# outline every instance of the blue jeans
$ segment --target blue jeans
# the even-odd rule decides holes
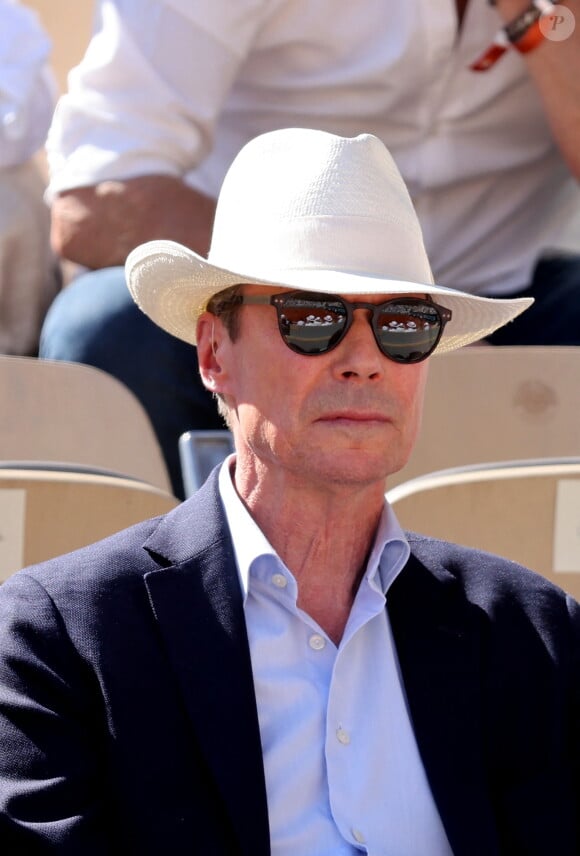
[[[533,305],[510,323],[500,328],[487,338],[491,344],[502,346],[515,345],[545,345],[575,346],[580,345],[580,256],[568,255],[547,257],[539,261],[533,273],[532,281],[528,287],[509,297],[533,297],[535,301]]]
[[[212,397],[204,388],[199,377],[195,348],[162,331],[136,307],[127,289],[123,269],[119,267],[85,273],[65,288],[54,301],[45,320],[40,343],[40,357],[85,363],[99,367],[125,383],[141,401],[150,417],[166,460],[175,494],[180,497],[184,496],[179,461],[178,438],[186,430],[224,428]],[[580,345],[580,256],[544,259],[537,265],[531,286],[520,294],[537,298],[535,304],[518,318],[489,337],[491,343],[497,345]]]
[[[113,375],[131,389],[144,406],[154,427],[166,461],[175,495],[184,497],[178,451],[178,439],[183,432],[192,429],[211,429],[224,427],[211,394],[206,391],[199,378],[196,348],[162,331],[136,306],[127,288],[122,266],[85,273],[66,286],[51,305],[42,329],[39,353],[40,358],[65,360],[93,365]]]

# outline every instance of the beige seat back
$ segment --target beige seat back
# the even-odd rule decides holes
[[[409,462],[403,470],[389,477],[387,489],[418,475],[451,467],[504,460],[530,458],[580,456],[580,347],[546,347],[534,346],[508,347],[475,346],[435,356],[430,361],[422,428]]]
[[[514,560],[542,574],[580,600],[580,458],[558,461],[515,462],[471,468],[443,471],[416,478],[388,490],[387,496],[402,526],[424,534],[492,552]]]
[[[140,521],[167,512],[180,503],[169,493],[145,483],[119,477],[58,471],[26,469],[0,469],[0,582],[23,566],[48,559],[86,545]]]
[[[0,356],[0,461],[54,462],[95,468],[143,480],[166,491],[171,490],[169,477],[159,444],[147,414],[133,393],[116,379],[101,370],[81,364],[40,360],[33,358]]]

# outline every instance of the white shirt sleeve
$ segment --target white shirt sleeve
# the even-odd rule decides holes
[[[35,13],[11,0],[0,0],[0,168],[12,166],[25,162],[44,145],[56,98],[56,83],[48,64],[51,48],[50,40],[43,30]]]
[[[209,151],[216,120],[270,2],[266,0],[154,0],[98,0],[94,32],[83,60],[69,75],[69,90],[59,101],[47,142],[51,179],[49,195],[70,187],[91,185],[101,181],[158,173],[182,176],[198,164]]]

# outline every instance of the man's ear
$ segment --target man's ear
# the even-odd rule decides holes
[[[224,344],[232,344],[229,335],[221,319],[208,312],[204,312],[198,319],[196,331],[198,363],[200,373],[204,386],[212,393],[224,392],[223,383],[226,373],[226,369],[223,358],[227,349]]]

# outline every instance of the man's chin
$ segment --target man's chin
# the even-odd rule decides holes
[[[331,459],[326,455],[323,459],[319,457],[316,465],[313,458],[309,476],[328,486],[332,484],[339,486],[362,487],[380,484],[383,491],[385,482],[391,474],[401,469],[404,465],[405,461],[377,454],[352,450],[344,451],[337,451]]]

